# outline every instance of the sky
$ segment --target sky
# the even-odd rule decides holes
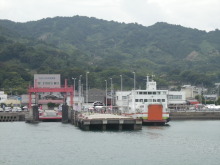
[[[0,0],[0,19],[6,19],[17,22],[23,22],[34,21],[39,20],[44,18],[60,16],[66,16],[71,17],[76,15],[83,16],[94,17],[99,19],[103,19],[109,21],[113,20],[114,21],[128,23],[136,23],[141,24],[145,26],[150,26],[158,22],[166,22],[170,24],[180,25],[186,27],[195,28],[201,30],[211,31],[216,29],[220,29],[220,0]]]

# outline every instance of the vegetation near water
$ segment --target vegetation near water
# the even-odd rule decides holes
[[[105,80],[112,78],[115,90],[120,88],[120,75],[123,75],[123,82],[124,89],[131,89],[133,85],[133,72],[136,72],[136,77],[137,87],[144,88],[146,76],[154,74],[159,86],[164,87],[171,85],[179,86],[183,84],[202,85],[209,87],[215,83],[220,81],[220,31],[218,30],[207,32],[175,25],[171,25],[166,23],[157,23],[151,26],[147,27],[137,24],[128,24],[102,20],[93,18],[78,16],[72,17],[58,17],[23,23],[18,23],[7,20],[0,20],[0,89],[4,89],[7,93],[18,94],[26,93],[28,85],[33,82],[33,73],[44,74],[61,74],[63,80],[68,77],[69,83],[73,84],[72,76],[78,79],[82,74],[82,82],[85,82],[85,74],[89,70],[89,87],[105,88]]]

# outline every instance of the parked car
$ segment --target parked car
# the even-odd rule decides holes
[[[17,111],[20,112],[23,110],[19,107],[17,107]]]
[[[12,112],[21,112],[21,108],[19,107],[13,107]]]
[[[12,109],[11,107],[5,107],[5,112],[9,112],[13,110]]]
[[[17,108],[15,107],[13,107],[12,110],[12,112],[17,112]]]
[[[0,108],[0,112],[3,112],[4,111],[3,108]]]

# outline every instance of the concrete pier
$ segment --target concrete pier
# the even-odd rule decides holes
[[[39,115],[38,106],[33,106],[31,110],[30,108],[29,114],[25,116],[25,121],[28,123],[38,123],[39,121]]]
[[[21,121],[25,121],[25,114],[27,113],[23,112],[1,112],[0,115],[0,122],[8,122]]]
[[[141,130],[142,128],[142,120],[138,119],[134,119],[130,117],[120,116],[121,115],[107,114],[90,114],[86,113],[82,114],[78,114],[76,117],[76,113],[73,113],[74,116],[72,117],[74,118],[72,123],[73,123],[80,128],[84,130],[104,130],[102,131],[109,130]]]
[[[62,108],[62,123],[68,123],[68,105],[63,105]]]

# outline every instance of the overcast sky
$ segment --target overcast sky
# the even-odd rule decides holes
[[[186,27],[196,28],[202,30],[210,31],[211,30],[220,29],[220,0],[0,0],[0,19],[7,19],[18,22],[24,22],[38,20],[43,18],[59,16],[73,16],[78,15],[82,16],[95,17],[99,19],[109,20],[113,20],[119,22],[132,23],[136,22],[145,26],[149,26],[154,24],[157,22],[166,22],[172,24],[177,24]]]

